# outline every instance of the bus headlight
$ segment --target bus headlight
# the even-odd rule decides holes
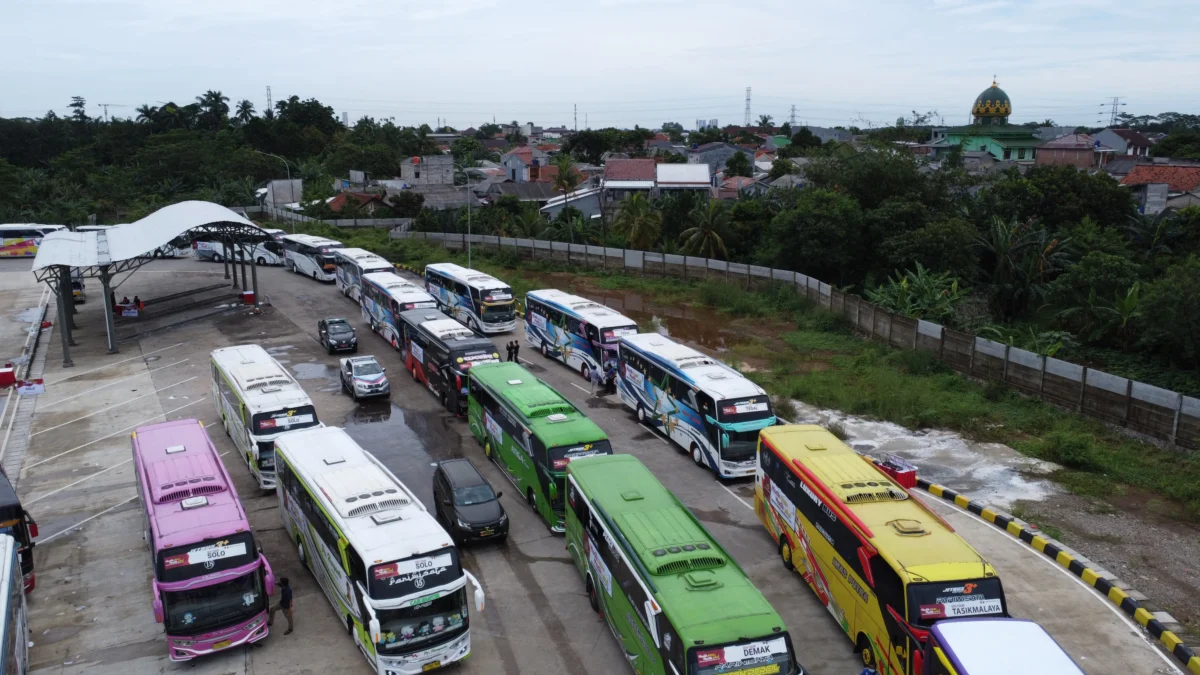
[[[195,641],[191,640],[174,640],[172,645],[179,647],[189,648],[195,645]]]

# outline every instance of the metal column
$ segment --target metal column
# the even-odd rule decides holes
[[[222,237],[221,241],[223,249],[223,257],[222,255],[224,270],[224,279],[230,279],[229,266],[230,254],[229,245],[227,237]]]
[[[69,323],[63,320],[67,315],[67,308],[61,283],[61,275],[58,275],[56,292],[60,334],[62,343],[63,359],[63,368],[69,368],[75,366],[70,355],[70,345],[71,341],[70,334]]]
[[[241,288],[243,291],[247,289],[246,251],[244,246],[236,237],[234,240],[238,258],[240,260],[241,268]]]
[[[257,263],[255,262],[251,264],[252,289],[254,296],[254,306],[257,307],[260,305],[257,274]]]
[[[230,267],[232,271],[232,288],[239,288],[238,273],[238,262],[237,258],[236,245],[232,240],[232,238],[227,238],[227,248],[233,257],[230,260]]]
[[[103,299],[108,346],[108,354],[114,354],[119,352],[118,342],[115,331],[114,308],[112,303],[111,284],[111,277],[108,272],[108,267],[103,267],[100,278],[102,285]]]
[[[78,327],[73,320],[72,314],[74,309],[74,304],[71,281],[70,267],[66,266],[60,266],[59,270],[59,283],[64,304],[66,321],[59,320],[67,329],[67,336],[70,346],[78,346],[73,337],[73,330]]]

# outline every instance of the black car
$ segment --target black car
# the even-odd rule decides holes
[[[506,539],[509,527],[508,518],[499,500],[503,493],[495,493],[491,486],[469,460],[460,458],[442,461],[436,465],[433,480],[433,489],[436,515],[447,527],[456,541],[462,543],[499,539]]]
[[[327,318],[318,321],[318,339],[321,345],[325,347],[330,354],[339,351],[357,352],[357,340],[355,330],[345,318]]]

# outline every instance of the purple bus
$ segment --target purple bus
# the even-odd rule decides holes
[[[144,509],[145,531],[154,570],[152,581],[153,605],[156,621],[164,623],[170,660],[182,661],[266,638],[268,598],[273,591],[274,576],[265,557],[260,552],[235,488],[214,446],[200,421],[191,418],[139,427],[132,435],[133,462]]]

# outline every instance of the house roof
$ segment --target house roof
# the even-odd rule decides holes
[[[502,155],[502,161],[513,156],[519,157],[526,166],[532,166],[534,158],[539,160],[539,164],[544,164],[548,156],[547,153],[539,149],[528,146],[519,146]]]
[[[1112,149],[1097,142],[1089,134],[1069,134],[1054,139],[1040,146],[1045,149],[1075,149],[1080,150],[1089,149],[1093,149],[1098,152],[1111,152]]]
[[[328,203],[329,209],[335,213],[340,213],[352,199],[360,205],[364,205],[374,202],[380,205],[386,206],[387,205],[379,194],[370,193],[352,192],[347,191],[337,195]]]
[[[1119,136],[1133,146],[1148,147],[1153,143],[1142,133],[1132,129],[1111,129],[1111,131]]]
[[[461,208],[467,206],[467,191],[462,186],[446,185],[414,185],[408,190],[424,195],[424,206],[437,210],[443,210],[449,208]],[[471,199],[473,205],[479,205],[479,201],[472,194]]]
[[[709,165],[705,164],[664,164],[656,165],[656,180],[659,187],[706,187],[710,185]]]
[[[732,176],[734,177],[725,178],[721,183],[721,187],[724,189],[728,189],[739,190],[748,187],[756,182],[754,178],[738,176]]]
[[[506,182],[494,184],[488,193],[502,196],[515,196],[522,201],[547,201],[559,194],[549,182]]]
[[[654,159],[636,158],[638,159],[609,159],[605,165],[605,179],[612,181],[654,181],[656,174]]]
[[[1200,166],[1180,166],[1145,164],[1140,164],[1134,166],[1121,182],[1130,186],[1161,183],[1167,184],[1169,192],[1192,192],[1200,188]]]
[[[1144,162],[1145,158],[1127,155],[1117,155],[1105,165],[1104,170],[1111,175],[1126,175],[1137,165]]]
[[[770,182],[770,186],[778,188],[786,188],[803,187],[804,181],[803,177],[793,174],[786,174]]]

